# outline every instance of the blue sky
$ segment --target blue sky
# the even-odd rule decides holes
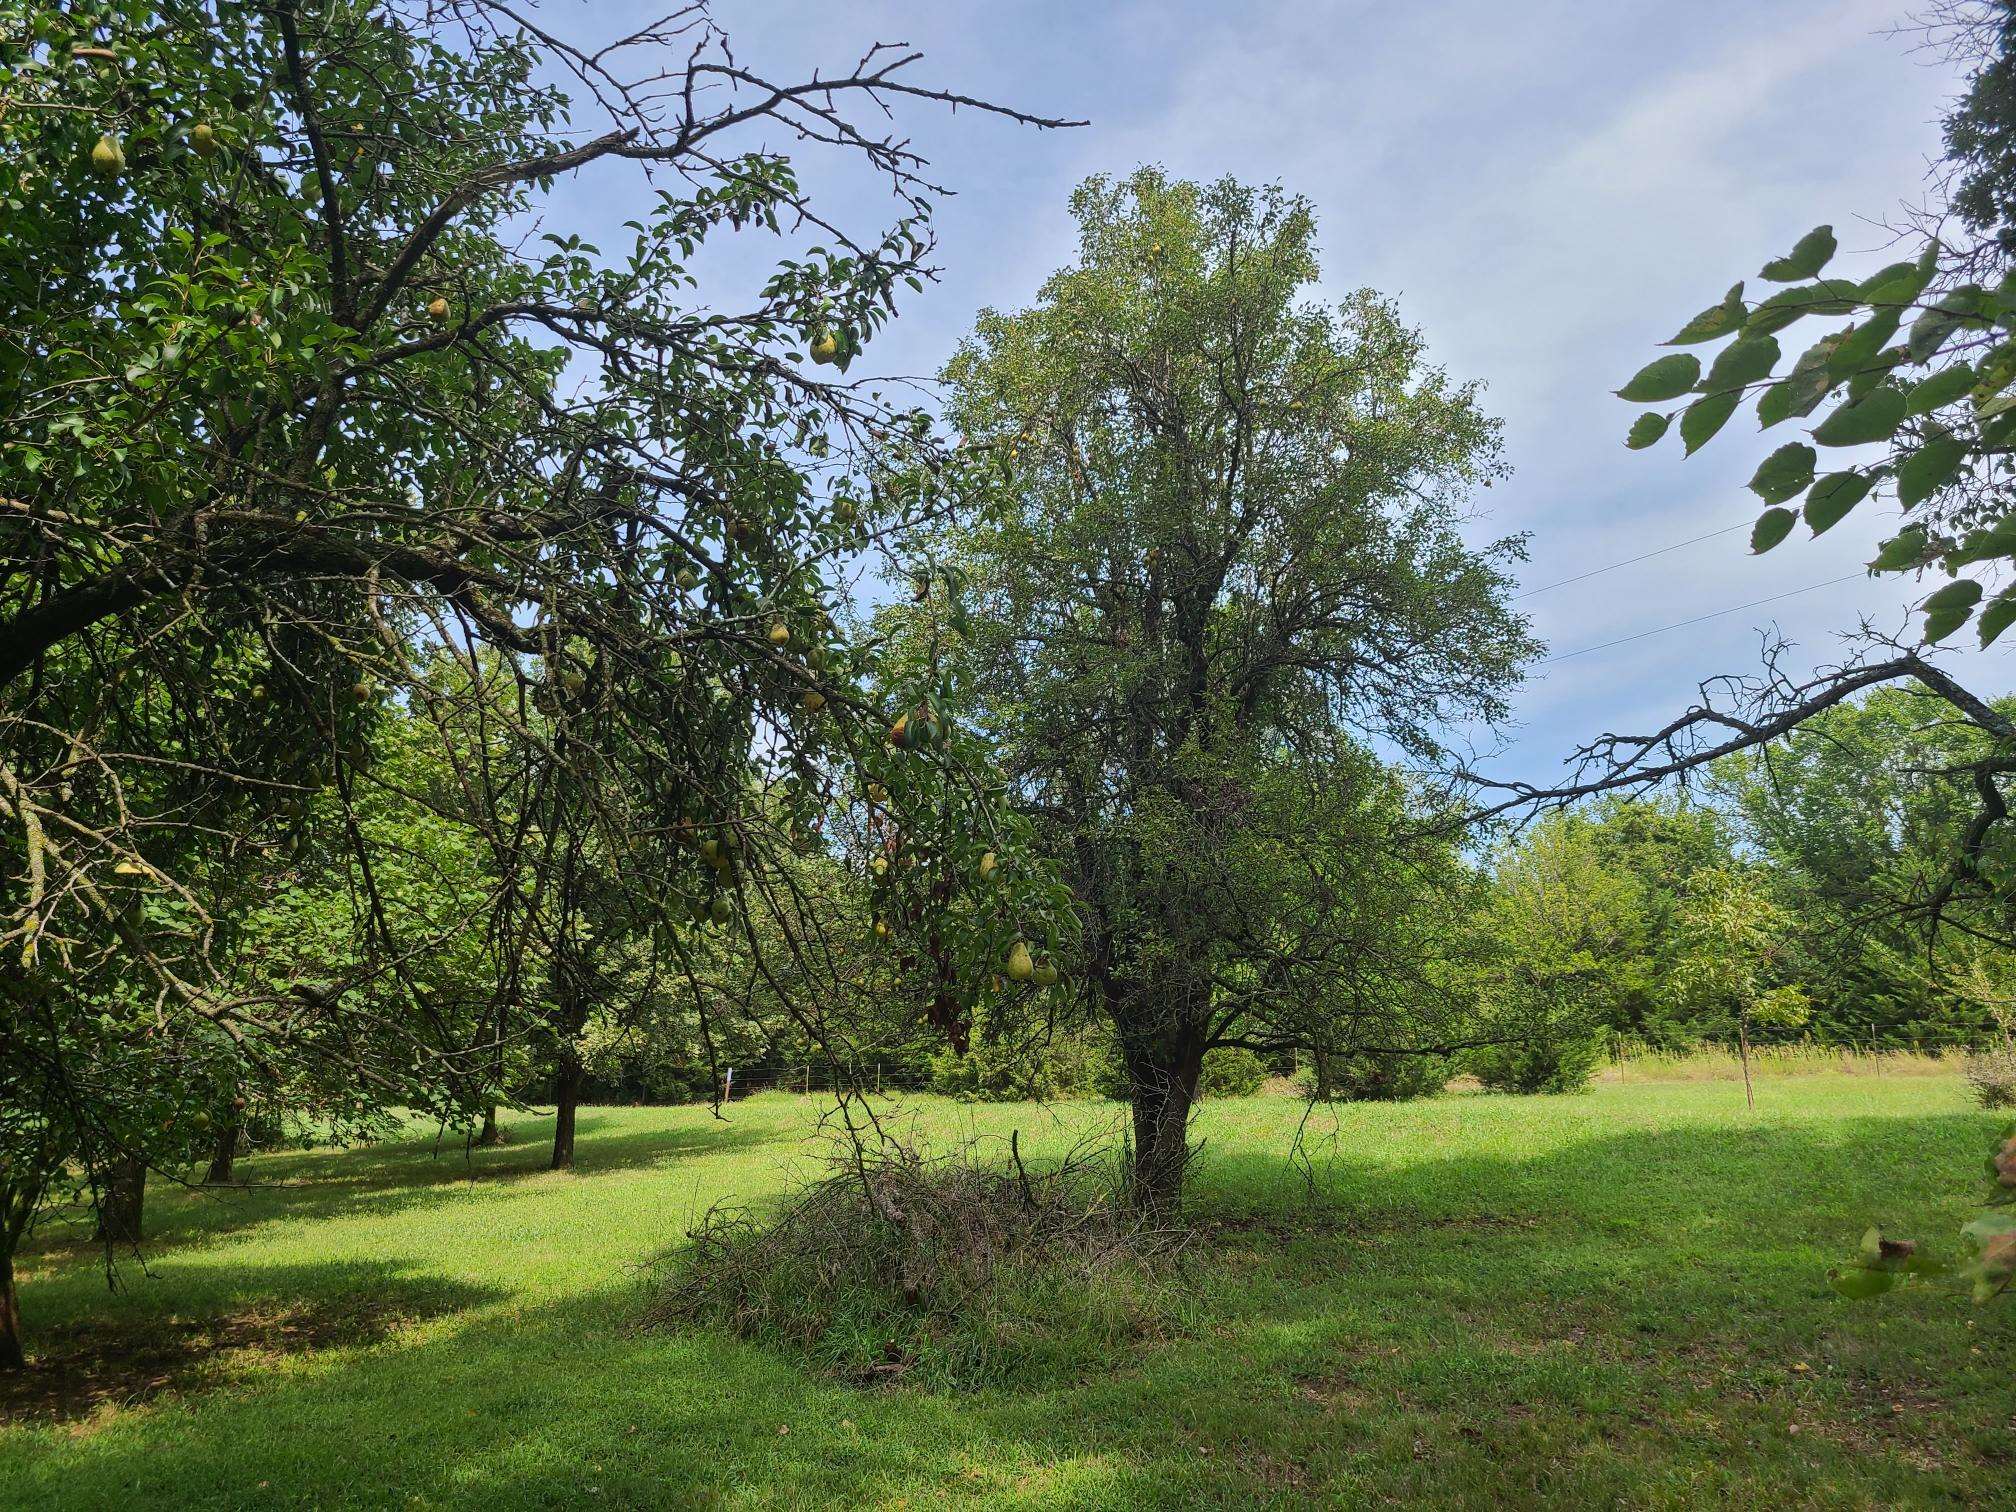
[[[1620,445],[1634,410],[1609,396],[1682,321],[1821,221],[1835,223],[1843,251],[1833,272],[1868,271],[1895,257],[1878,222],[1919,197],[1954,73],[1891,31],[1911,0],[1296,0],[1292,3],[978,3],[974,0],[716,0],[741,62],[776,79],[845,66],[872,40],[904,41],[927,54],[917,78],[1046,114],[1090,118],[1080,130],[1044,134],[975,115],[913,106],[897,122],[956,194],[939,205],[941,282],[913,300],[867,358],[875,371],[932,373],[983,306],[1019,307],[1073,250],[1066,198],[1082,177],[1156,161],[1180,176],[1278,180],[1317,205],[1328,292],[1368,285],[1393,295],[1451,374],[1484,382],[1487,408],[1504,419],[1512,480],[1480,495],[1476,537],[1531,533],[1530,588],[1752,519],[1760,506],[1743,486],[1767,446],[1742,415],[1704,452],[1683,462],[1674,436],[1648,453]],[[1688,703],[1702,678],[1756,668],[1760,627],[1776,626],[1813,662],[1839,658],[1841,633],[1865,618],[1894,631],[1929,585],[1860,578],[1532,670],[1497,770],[1533,780],[1551,777],[1573,744],[1602,730],[1652,728]],[[1826,537],[1751,558],[1741,531],[1521,601],[1557,656],[1858,572],[1888,518],[1868,504]],[[660,6],[547,0],[541,22],[571,39],[605,41],[656,16]],[[556,186],[555,215],[617,244],[626,206],[605,179]],[[887,218],[887,200],[856,173],[811,160],[823,200],[865,230]],[[2011,686],[2002,654],[1959,653],[1951,661],[1983,693]]]

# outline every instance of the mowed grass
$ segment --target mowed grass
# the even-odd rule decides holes
[[[424,1140],[248,1161],[254,1191],[152,1191],[149,1270],[110,1295],[89,1245],[53,1229],[29,1257],[23,1294],[35,1346],[76,1362],[62,1416],[19,1406],[0,1436],[0,1507],[492,1507],[908,1505],[1159,1506],[1421,1502],[1441,1506],[2008,1504],[2016,1478],[2016,1319],[1929,1291],[1853,1305],[1833,1297],[1823,1276],[1873,1218],[1952,1248],[2000,1119],[1971,1109],[1956,1078],[1815,1075],[1762,1081],[1754,1117],[1727,1082],[1612,1085],[1566,1100],[1456,1095],[1414,1105],[1318,1109],[1304,1132],[1305,1166],[1288,1159],[1302,1107],[1282,1097],[1211,1103],[1200,1116],[1195,1208],[1207,1226],[1183,1272],[1187,1301],[1172,1326],[1107,1358],[1084,1358],[1008,1387],[954,1392],[842,1385],[777,1352],[714,1335],[639,1330],[643,1263],[717,1200],[757,1201],[818,1164],[817,1100],[765,1095],[716,1122],[705,1109],[597,1109],[584,1115],[577,1173],[543,1172],[548,1122],[519,1120],[508,1148],[465,1155]],[[1021,1139],[1032,1160],[1120,1120],[1110,1104],[972,1107],[917,1097],[890,1105],[928,1141]]]

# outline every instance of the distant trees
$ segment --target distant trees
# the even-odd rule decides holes
[[[1992,1013],[1959,990],[1959,978],[1986,973],[2008,978],[2007,951],[1984,948],[2004,933],[2001,899],[2016,879],[2016,856],[2009,836],[1993,830],[1970,842],[1981,801],[1975,785],[1956,783],[1947,773],[1998,753],[1992,734],[1951,717],[1947,703],[1908,687],[1883,687],[1817,715],[1771,750],[1733,755],[1715,770],[1709,782],[1760,856],[1801,958],[1796,973],[1812,994],[1812,1031],[1822,1039],[1868,1044],[1945,1043],[1992,1028]],[[1954,893],[1949,886],[1955,859],[1969,852],[1981,885]],[[1927,936],[1935,911],[1951,928]]]
[[[1647,948],[1647,889],[1628,870],[1607,863],[1599,843],[1601,827],[1578,816],[1555,815],[1544,820],[1498,856],[1477,925],[1488,946],[1478,991],[1495,1010],[1504,1041],[1469,1052],[1464,1065],[1490,1088],[1516,1092],[1569,1091],[1584,1085],[1627,991],[1643,986],[1639,966]]]
[[[1924,691],[1878,685],[1862,697],[1832,706],[1770,748],[1734,752],[1712,767],[1692,799],[1606,799],[1538,820],[1495,856],[1476,925],[1487,945],[1479,996],[1529,1033],[1465,1057],[1478,1075],[1529,1091],[1543,1083],[1553,1055],[1601,1031],[1674,1048],[1706,1040],[1735,1044],[1754,1030],[1864,1048],[1977,1045],[1997,1036],[1999,1006],[2013,994],[1997,896],[2007,887],[2012,859],[2003,836],[1986,835],[1972,853],[1982,890],[1952,893],[1953,858],[1967,854],[1976,817],[1973,795],[1945,774],[1996,749],[1987,731],[1943,716],[1949,703]],[[1704,942],[1706,899],[1738,878],[1760,926],[1751,951],[1766,988],[1797,989],[1798,1014],[1753,1013],[1742,1022],[1728,997],[1700,989],[1702,972],[1719,952]]]
[[[1386,300],[1364,291],[1331,308],[1307,299],[1318,269],[1310,206],[1276,190],[1184,183],[1146,169],[1124,180],[1091,179],[1073,197],[1080,252],[1026,311],[986,313],[947,370],[948,415],[967,446],[995,464],[992,511],[937,535],[929,564],[948,594],[891,621],[914,649],[929,643],[1003,750],[1013,798],[1069,881],[1083,939],[1069,966],[1118,1041],[1133,1109],[1133,1179],[1138,1200],[1158,1211],[1176,1202],[1203,1057],[1216,1046],[1336,1053],[1452,1048],[1466,1001],[1438,965],[1459,930],[1469,883],[1449,837],[1401,777],[1372,753],[1375,738],[1426,757],[1452,722],[1496,718],[1534,643],[1506,600],[1516,541],[1473,551],[1456,530],[1466,494],[1498,471],[1497,432],[1469,386],[1448,381]]]

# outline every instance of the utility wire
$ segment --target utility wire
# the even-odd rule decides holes
[[[1799,589],[1766,597],[1671,624],[1543,659],[1544,665],[1607,649],[1759,606],[1864,577],[1864,573],[1856,572]]]
[[[1751,528],[1752,521],[1744,521],[1724,528],[1630,558],[1516,594],[1510,601],[1514,602],[1558,588],[1570,585],[1689,546],[1730,534],[1736,531]]]

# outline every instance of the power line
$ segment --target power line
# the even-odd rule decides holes
[[[1561,587],[1566,586],[1696,544],[1750,528],[1752,522],[1744,521],[1724,528],[1630,558],[1522,592],[1513,596],[1513,602]]]
[[[1799,589],[1766,597],[1671,624],[1544,659],[1543,665],[1599,651],[1760,606],[1864,577],[1864,573],[1856,572]]]

